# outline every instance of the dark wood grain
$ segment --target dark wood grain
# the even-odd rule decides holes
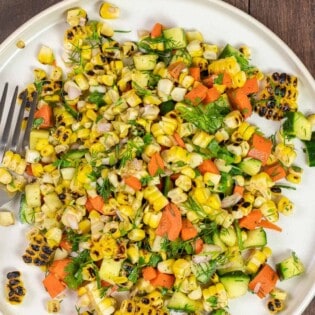
[[[250,14],[273,31],[283,40],[289,45],[306,66],[314,77],[315,75],[314,41],[315,37],[315,25],[314,21],[315,11],[315,0],[223,0]],[[56,3],[60,2],[60,0],[0,0],[0,43],[10,34],[27,20],[39,12]],[[304,315],[315,315],[315,298],[303,314]]]

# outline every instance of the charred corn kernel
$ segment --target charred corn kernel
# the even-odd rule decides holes
[[[6,151],[3,158],[2,163],[3,166],[8,168],[14,155],[14,153],[13,152],[9,150],[10,151]]]
[[[208,60],[206,58],[202,57],[193,57],[192,60],[192,65],[196,67],[199,67],[201,71],[207,71],[208,67]]]
[[[234,110],[229,113],[224,117],[223,121],[226,127],[230,129],[235,129],[239,127],[243,121],[244,120],[242,115],[239,110]]]
[[[151,227],[152,228],[157,228],[161,218],[162,214],[162,212],[158,212],[158,213],[151,211],[147,211],[149,212],[145,212],[143,218],[143,223]]]
[[[34,76],[35,81],[39,81],[44,80],[47,76],[47,74],[45,70],[38,68],[37,68],[33,70]]]
[[[71,26],[77,26],[85,22],[87,15],[86,11],[81,8],[75,8],[67,11],[67,23]]]
[[[221,176],[220,174],[216,174],[208,172],[206,172],[203,176],[203,180],[206,185],[209,186],[215,186],[220,183]]]
[[[278,200],[277,207],[279,212],[285,215],[291,215],[294,209],[294,206],[291,200],[284,196],[282,196],[279,201]]]
[[[269,311],[271,314],[275,314],[281,311],[284,307],[284,301],[279,299],[271,298],[273,299],[269,299],[267,303],[267,307]]]
[[[120,308],[121,314],[123,314],[128,315],[128,314],[132,315],[136,314],[137,309],[137,305],[135,301],[130,299],[127,299],[123,300],[121,305]]]
[[[187,41],[190,42],[194,40],[199,40],[201,42],[205,41],[204,40],[202,33],[199,31],[187,31],[186,34]]]
[[[286,177],[286,178],[290,183],[297,184],[301,183],[301,177],[300,175],[292,174],[288,174]]]
[[[214,306],[216,308],[223,308],[227,306],[228,300],[227,291],[226,293],[224,286],[219,282],[215,284],[210,286],[209,287],[202,290],[202,294],[204,301],[203,305],[206,311],[208,311],[213,310]],[[211,302],[215,300],[215,303]]]
[[[177,187],[172,189],[168,192],[167,197],[171,199],[172,202],[176,204],[181,203],[186,201],[188,197],[186,193],[179,187]]]
[[[288,296],[287,292],[284,291],[278,288],[273,289],[270,293],[270,296],[275,299],[278,299],[283,301],[287,299],[287,294]]]
[[[196,39],[191,41],[190,41],[186,47],[187,50],[192,57],[201,57],[203,54],[203,49],[201,41],[200,41]]]
[[[157,136],[156,139],[157,143],[162,146],[168,147],[172,147],[174,143],[173,142],[171,138],[169,136],[165,135],[159,135],[161,136]]]
[[[54,171],[55,169],[56,171],[56,166],[52,164],[46,164],[48,165],[44,165],[43,168],[45,172],[50,173]]]
[[[55,59],[53,51],[50,47],[42,45],[40,48],[40,49],[37,56],[39,62],[43,64],[47,64],[49,65],[53,64],[53,63]]]
[[[161,210],[168,204],[168,200],[156,186],[149,186],[144,189],[144,198],[152,205],[154,210],[156,211],[160,211]]]
[[[255,250],[253,254],[250,257],[246,266],[246,270],[247,272],[252,274],[256,273],[261,265],[265,263],[265,262],[268,257],[264,252],[259,250]]]
[[[172,135],[175,131],[178,125],[177,120],[169,117],[163,116],[162,119],[159,124],[162,129],[164,133],[164,134],[168,135]]]
[[[211,282],[214,283],[218,283],[220,280],[218,275],[215,271],[211,277]]]
[[[143,240],[145,237],[145,231],[141,229],[137,228],[133,229],[128,233],[128,238],[132,241],[137,242]]]
[[[77,135],[78,139],[88,139],[90,135],[90,129],[86,128],[81,128],[83,129],[79,129],[77,132]]]
[[[169,150],[165,150],[163,154],[163,159],[168,163],[172,163],[181,162],[179,161],[186,163],[189,161],[189,153],[184,148],[177,146],[172,146]]]
[[[274,201],[270,200],[267,200],[260,208],[261,211],[264,217],[271,222],[275,222],[278,221],[279,217],[279,215],[277,207]]]
[[[247,60],[248,59],[251,57],[251,51],[249,47],[245,45],[241,45],[243,46],[240,46],[239,50]]]
[[[91,222],[87,219],[83,219],[85,220],[80,221],[78,227],[79,227],[79,231],[83,234],[86,234],[90,231],[91,227]]]
[[[41,177],[43,175],[44,171],[43,165],[40,163],[35,163],[31,164],[31,166],[32,172],[35,177]]]
[[[184,191],[186,192],[190,190],[192,186],[192,183],[191,178],[185,175],[179,175],[175,182],[175,185],[180,188]]]
[[[192,76],[188,75],[185,73],[181,73],[179,77],[179,82],[182,87],[187,89],[192,86],[194,82],[194,78]]]
[[[46,240],[47,238],[47,242],[50,247],[54,247],[59,245],[61,241],[62,237],[62,230],[56,227],[54,227],[50,229],[45,233]]]
[[[114,19],[118,18],[120,14],[120,10],[119,7],[115,6],[115,5],[108,2],[103,2],[103,3],[100,8],[100,12],[99,12],[101,17],[105,19]]]
[[[61,308],[60,301],[58,300],[48,300],[47,303],[47,309],[48,313],[59,313]]]
[[[140,257],[139,250],[138,246],[135,244],[130,244],[128,248],[127,249],[127,256],[131,263],[136,264],[139,260]]]
[[[182,174],[190,178],[190,179],[194,179],[196,175],[195,171],[190,167],[189,166],[185,166],[181,169],[180,173],[181,171],[181,175]]]
[[[237,72],[234,76],[233,74],[232,80],[232,84],[233,88],[237,88],[242,87],[245,83],[247,79],[246,75],[244,71],[241,71]]]
[[[178,278],[183,279],[187,277],[191,274],[191,264],[188,260],[180,258],[180,259],[175,260],[173,264],[172,265],[172,269],[173,273],[177,279]]]
[[[199,131],[197,131],[194,135],[192,141],[193,144],[198,146],[202,148],[206,148],[213,139],[214,137],[213,135],[209,135],[209,134],[201,130]]]
[[[293,146],[285,145],[284,143],[280,143],[276,145],[275,151],[275,155],[284,165],[288,167],[292,165],[295,160],[297,156],[297,154],[295,151]]]
[[[238,129],[238,132],[242,139],[248,141],[254,133],[256,129],[256,127],[252,125],[251,125],[247,122],[242,122]]]
[[[229,135],[227,131],[223,128],[222,128],[218,130],[217,130],[214,136],[216,140],[216,141],[220,143],[229,139]]]
[[[41,156],[46,157],[47,157],[53,154],[54,153],[55,153],[54,147],[51,145],[50,144],[46,145],[44,148],[43,147],[40,151]]]
[[[219,50],[217,45],[203,44],[203,49],[204,49],[203,53],[203,57],[208,60],[213,60],[217,59]]]
[[[77,84],[80,89],[80,90],[84,91],[89,89],[89,84],[87,79],[84,74],[80,73],[76,75],[75,74],[74,79],[75,83]]]
[[[196,187],[193,192],[193,196],[196,201],[197,202],[201,204],[206,204],[208,199],[209,199],[210,195],[211,194],[209,189],[202,187]]]
[[[228,72],[229,74],[233,76],[234,75],[240,71],[240,67],[235,57],[233,56],[229,57],[228,57],[221,59],[216,60],[210,63],[210,64],[208,67],[208,71],[211,73],[220,74],[218,73]]]
[[[12,182],[13,178],[9,171],[6,168],[0,167],[0,183],[6,185]]]
[[[80,165],[77,172],[77,181],[83,184],[90,182],[89,176],[92,172],[93,170],[91,165]]]

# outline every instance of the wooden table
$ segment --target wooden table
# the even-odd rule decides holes
[[[314,21],[315,11],[315,4],[314,0],[223,0],[231,4],[248,13],[267,26],[289,45],[306,66],[314,78],[315,74],[314,42],[315,36],[315,25]],[[48,7],[60,1],[61,0],[9,0],[0,0],[0,43],[11,33],[18,27],[34,15]],[[315,315],[315,298],[305,311],[303,315]]]

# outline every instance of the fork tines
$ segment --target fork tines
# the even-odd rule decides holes
[[[0,161],[2,161],[2,158],[5,151],[10,150],[14,151],[18,153],[23,153],[24,150],[29,141],[29,136],[32,126],[32,124],[36,107],[37,98],[37,94],[34,95],[31,103],[30,110],[28,117],[27,124],[23,138],[21,142],[19,141],[22,128],[22,124],[24,117],[25,113],[25,109],[27,102],[27,93],[26,91],[20,95],[22,102],[20,106],[17,118],[14,122],[13,119],[16,108],[16,104],[18,95],[18,86],[15,87],[8,112],[7,116],[3,117],[6,107],[6,100],[8,92],[8,88],[9,84],[6,83],[1,97],[0,104],[0,124],[1,128],[4,125],[2,134],[0,136]],[[10,135],[13,130],[13,136],[9,140]]]

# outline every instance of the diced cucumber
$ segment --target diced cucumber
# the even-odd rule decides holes
[[[300,112],[288,112],[286,115],[287,119],[285,121],[283,125],[283,130],[285,135],[293,137],[296,137],[302,140],[311,140],[312,132],[312,126],[310,121]]]
[[[238,164],[239,168],[246,174],[252,176],[258,174],[261,168],[262,162],[259,160],[252,158],[248,157],[250,158],[245,158],[243,161]]]
[[[0,226],[9,226],[14,224],[15,222],[14,216],[12,212],[10,211],[5,210],[1,210],[0,213]]]
[[[215,271],[214,267],[213,269],[213,264],[216,262],[210,261],[206,261],[208,262],[203,262],[196,264],[198,263],[193,263],[191,266],[192,271],[198,281],[204,284],[208,283],[210,281],[211,277]]]
[[[185,48],[187,45],[187,41],[185,32],[182,28],[178,27],[173,27],[175,28],[166,29],[163,31],[163,35],[166,40],[165,43],[165,48],[168,49],[178,49]]]
[[[226,251],[227,249],[227,248],[224,242],[222,241],[218,232],[214,232],[212,239],[213,239],[213,243],[218,246],[223,250],[221,251]]]
[[[108,282],[111,283],[115,284],[114,278],[118,277],[122,266],[123,260],[105,259],[103,259],[100,269],[99,273],[100,279]]]
[[[155,68],[157,62],[158,56],[159,55],[151,54],[142,54],[140,55],[134,55],[133,58],[134,64],[136,69],[141,71],[145,71],[152,70]]]
[[[175,107],[175,102],[171,100],[167,100],[169,101],[162,102],[159,107],[160,107],[160,114],[164,116],[165,115],[169,112],[173,110]]]
[[[74,160],[78,160],[82,158],[89,150],[87,149],[72,149],[74,150],[70,150],[62,156],[63,159]]]
[[[24,193],[21,197],[19,212],[19,216],[21,223],[25,223],[30,224],[34,223],[35,217],[35,213],[34,208],[30,207],[26,202],[26,198]]]
[[[29,207],[33,207],[33,208],[42,206],[41,205],[41,199],[40,186],[38,182],[34,182],[36,183],[27,184],[25,187],[25,194],[26,202]]]
[[[222,227],[219,234],[220,238],[226,245],[230,247],[235,245],[237,240],[237,238],[235,230],[233,226],[229,226],[231,227],[225,228]]]
[[[201,308],[201,304],[196,301],[191,299],[183,293],[179,291],[178,292],[174,292],[174,293],[169,301],[167,306],[169,309],[181,311],[190,312],[194,312]]]
[[[309,141],[304,141],[305,145],[307,158],[308,164],[310,167],[314,167],[315,165],[315,132],[313,132]]]
[[[47,130],[35,130],[35,129],[30,132],[30,140],[29,145],[31,150],[35,150],[36,149],[36,145],[40,139],[48,139],[49,137],[49,131]]]
[[[257,228],[259,229],[249,230],[247,233],[247,237],[243,242],[243,247],[245,248],[262,247],[266,245],[267,243],[267,238],[266,233],[263,228]]]
[[[277,264],[276,265],[276,269],[279,276],[280,280],[284,280],[289,279],[295,276],[297,276],[305,272],[305,268],[302,262],[296,255],[293,251],[290,257]]]
[[[247,275],[241,271],[235,271],[227,273],[226,273],[220,277],[220,281],[223,285],[226,291],[229,298],[234,298],[239,297],[247,293],[248,289],[248,286],[250,279],[249,275]]]

